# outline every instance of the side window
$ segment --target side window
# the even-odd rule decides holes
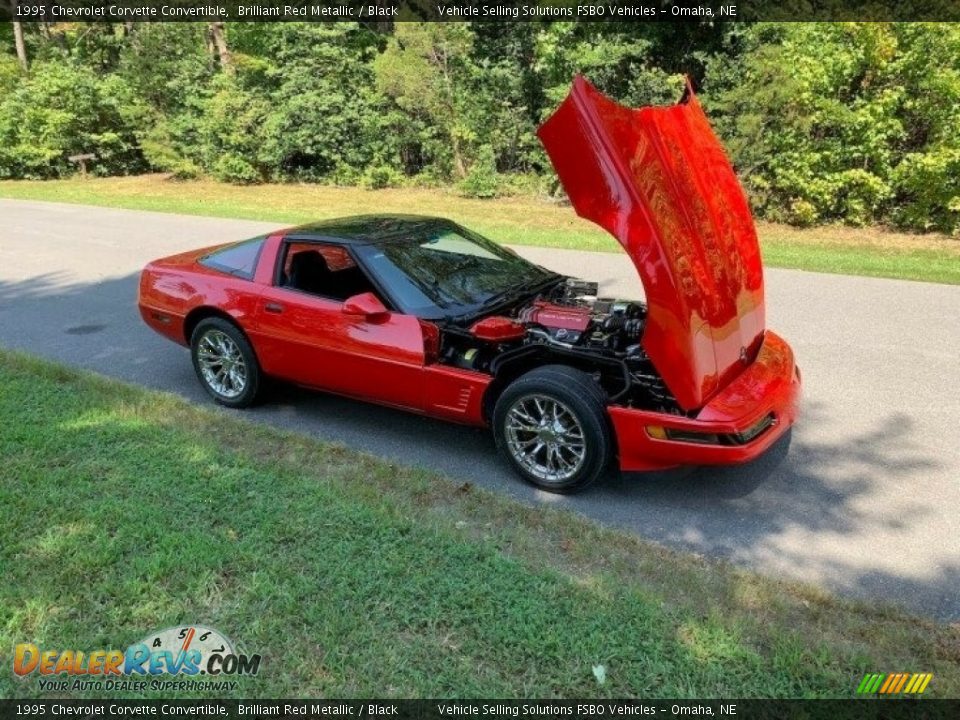
[[[302,242],[290,242],[288,246],[284,262],[282,279],[289,278],[292,264],[295,257],[302,252],[316,251],[322,255],[329,269],[334,272],[355,267],[355,263],[345,248],[339,246],[326,244]]]
[[[252,279],[265,241],[265,237],[260,237],[237,243],[211,253],[203,257],[199,261],[201,265],[223,272],[247,279]]]
[[[377,292],[345,248],[337,245],[309,242],[291,242],[286,244],[279,284],[286,287],[320,297],[342,301],[354,295],[366,292]]]

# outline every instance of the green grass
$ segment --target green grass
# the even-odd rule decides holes
[[[295,434],[282,432],[177,399],[15,354],[0,351],[0,457],[5,458],[0,500],[0,697],[40,695],[35,677],[16,681],[10,671],[10,650],[21,641],[59,649],[122,649],[153,630],[188,622],[214,626],[263,659],[260,676],[242,681],[238,697],[460,696],[851,697],[864,671],[908,669],[936,673],[927,695],[960,696],[960,626],[945,626],[884,607],[839,600],[807,586],[781,583],[704,559],[668,550],[560,511],[522,506],[509,499]],[[597,684],[592,666],[606,666],[606,684]]]
[[[443,190],[409,188],[373,191],[312,185],[268,185],[237,187],[207,180],[176,182],[158,174],[127,178],[73,179],[46,182],[0,181],[0,197],[56,201],[136,209],[268,221],[280,224],[292,224],[340,215],[369,212],[415,212],[449,216],[501,242],[512,244],[603,251],[619,251],[617,241],[592,224],[576,217],[572,209],[537,197],[513,197],[494,200],[469,200]],[[766,265],[829,272],[960,284],[960,241],[945,236],[904,234],[873,228],[858,229],[830,226],[804,230],[761,222],[759,229]]]

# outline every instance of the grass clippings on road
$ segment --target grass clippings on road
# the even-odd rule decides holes
[[[381,190],[301,184],[234,186],[207,180],[177,182],[159,174],[134,177],[73,179],[53,181],[0,181],[0,197],[67,202],[132,209],[269,221],[292,224],[349,214],[380,212],[405,212],[448,216],[502,243],[600,251],[619,251],[618,242],[594,225],[577,217],[570,207],[536,197],[511,197],[492,200],[465,199],[449,191],[411,188]],[[760,222],[758,227],[767,266],[960,284],[960,240],[940,235],[914,235],[870,228],[861,229],[830,226],[805,229]]]
[[[960,697],[960,626],[946,626],[885,607],[837,599],[806,586],[781,583],[695,556],[674,552],[559,510],[527,507],[503,497],[296,434],[249,423],[233,413],[196,407],[183,400],[12,353],[0,352],[0,454],[4,459],[4,479],[0,486],[0,646],[0,697],[40,696],[36,679],[14,680],[9,653],[16,643],[33,642],[45,648],[122,649],[156,629],[194,622],[217,628],[263,660],[259,677],[244,679],[237,697],[850,697],[867,671],[922,671],[936,674],[927,696]],[[606,670],[602,686],[592,669],[599,664]]]

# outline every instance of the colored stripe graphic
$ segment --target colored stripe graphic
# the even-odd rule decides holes
[[[924,692],[932,679],[933,673],[895,673],[891,674],[879,673],[867,673],[863,677],[856,690],[856,694],[911,694],[918,695]]]
[[[897,674],[890,674],[887,678],[881,687],[878,693],[886,694],[898,676]]]
[[[181,652],[184,652],[189,649],[189,647],[195,634],[195,628],[191,627],[188,632],[182,645]]]
[[[857,689],[857,693],[862,694],[871,694],[877,692],[881,681],[885,678],[885,674],[873,673],[867,673],[864,677]]]
[[[909,673],[903,673],[896,684],[895,688],[891,689],[890,693],[900,693],[904,686],[910,675]]]
[[[869,689],[875,679],[875,674],[871,673],[867,673],[864,677],[857,689],[857,694],[868,693]]]

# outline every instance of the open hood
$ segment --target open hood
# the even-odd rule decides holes
[[[676,106],[627,109],[606,97],[578,75],[567,98],[537,132],[577,213],[606,229],[621,243],[637,268],[648,303],[648,320],[641,344],[681,407],[688,411],[701,407],[755,358],[764,332],[764,300],[761,258],[753,220],[743,190],[690,87]]]

